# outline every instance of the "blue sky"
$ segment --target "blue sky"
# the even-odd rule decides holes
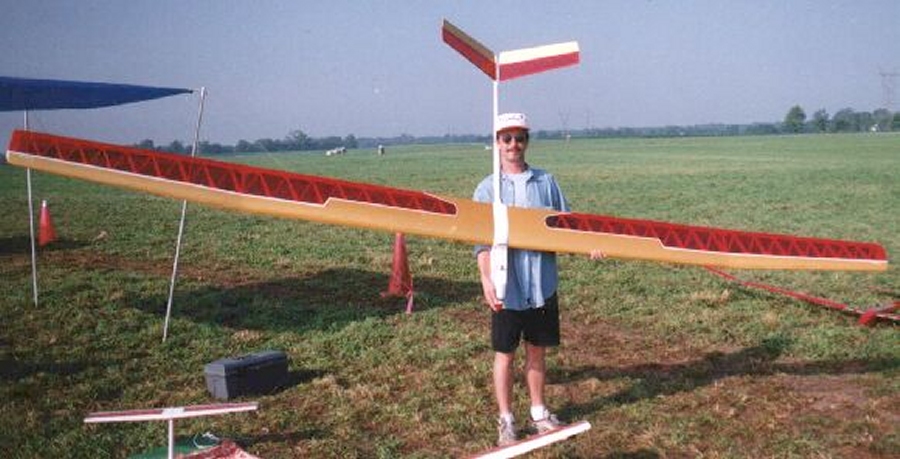
[[[496,52],[573,40],[581,45],[581,65],[511,81],[501,85],[501,110],[527,112],[537,129],[779,121],[795,103],[810,113],[823,108],[832,114],[845,107],[869,111],[882,107],[884,99],[879,71],[900,71],[900,2],[894,0],[746,1],[368,1],[236,1],[232,0],[34,1],[5,0],[0,18],[0,75],[113,82],[208,89],[202,139],[231,144],[240,139],[281,138],[298,127],[311,136],[375,136],[489,133],[492,89],[489,80],[440,40],[441,19],[446,18]],[[179,95],[169,99],[108,109],[32,113],[31,129],[129,144],[149,137],[160,143],[192,139],[198,98]],[[5,144],[10,130],[22,125],[21,113],[0,113],[0,138]]]

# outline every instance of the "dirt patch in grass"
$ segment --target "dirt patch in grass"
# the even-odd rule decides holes
[[[566,402],[562,412],[571,418],[591,418],[595,428],[579,442],[590,446],[584,457],[857,457],[862,458],[893,457],[900,452],[896,427],[900,411],[900,395],[883,389],[889,377],[880,372],[886,367],[897,369],[898,361],[804,361],[786,357],[779,342],[764,342],[757,346],[696,348],[685,342],[674,346],[660,338],[611,323],[596,320],[582,323],[570,322],[563,327],[565,347],[560,353],[550,375],[549,399]]]

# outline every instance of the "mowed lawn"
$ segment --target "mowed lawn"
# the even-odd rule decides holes
[[[409,266],[415,283],[415,313],[406,315],[404,299],[382,298],[391,272],[393,234],[231,213],[190,204],[168,341],[161,338],[181,202],[35,172],[35,203],[47,199],[60,241],[38,252],[40,305],[33,305],[24,170],[4,164],[0,176],[0,457],[123,457],[166,444],[164,423],[83,424],[89,412],[211,403],[202,367],[218,358],[277,348],[289,354],[291,379],[287,387],[270,394],[238,399],[259,401],[259,411],[178,422],[179,437],[207,431],[233,439],[260,457],[459,457],[491,447],[496,438],[487,335],[489,314],[483,304],[470,246],[408,235]],[[563,255],[560,260],[563,345],[550,355],[548,397],[563,419],[591,421],[592,430],[532,457],[634,458],[893,457],[900,455],[900,336],[895,324],[860,327],[854,317],[781,296],[731,285],[700,268]],[[767,137],[534,141],[529,161],[554,173],[576,211],[761,231],[880,242],[894,258],[900,251],[900,134]],[[380,158],[371,151],[350,151],[345,157],[288,153],[228,157],[231,161],[467,198],[490,169],[490,157],[481,145],[392,147]],[[900,300],[900,271],[893,265],[883,273],[734,271],[735,275],[865,308]],[[517,385],[517,416],[526,416],[527,394]]]

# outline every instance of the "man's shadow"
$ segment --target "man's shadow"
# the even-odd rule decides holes
[[[280,277],[231,285],[185,285],[176,290],[172,311],[173,317],[185,318],[195,323],[205,323],[239,329],[305,333],[309,331],[339,329],[351,323],[374,317],[384,317],[405,312],[406,298],[382,295],[388,288],[389,278],[387,274],[352,268],[332,268],[300,277]],[[414,311],[423,311],[468,301],[479,293],[480,285],[470,281],[449,281],[439,278],[421,276],[414,279]],[[166,296],[156,295],[121,298],[121,304],[163,316],[166,312]]]

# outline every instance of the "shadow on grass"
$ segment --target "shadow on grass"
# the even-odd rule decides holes
[[[11,237],[0,238],[0,256],[9,255],[31,255],[31,242],[29,236],[13,236]],[[89,244],[84,242],[66,239],[59,239],[43,247],[36,247],[38,252],[75,249],[83,247]]]
[[[619,451],[611,453],[603,457],[603,459],[657,459],[661,457],[659,453],[655,451],[647,449],[641,449],[636,451],[630,452],[623,452]]]
[[[54,362],[50,361],[40,362],[24,362],[11,358],[4,357],[0,359],[0,381],[12,381],[26,378],[32,375],[40,373],[45,373],[63,377],[78,373],[90,366],[90,363],[84,362]]]
[[[638,381],[629,387],[617,393],[580,404],[570,404],[560,411],[570,418],[578,418],[593,414],[610,405],[624,405],[659,396],[691,391],[711,384],[718,380],[734,376],[765,376],[777,374],[810,375],[826,374],[830,375],[855,374],[888,370],[900,368],[900,359],[892,358],[865,360],[821,361],[781,363],[775,362],[782,354],[787,344],[782,340],[767,340],[759,345],[728,354],[717,352],[707,354],[700,359],[683,363],[652,363],[623,367],[590,366],[551,370],[548,380],[565,383],[594,378],[601,380],[629,379]]]
[[[172,317],[183,317],[195,322],[202,322],[239,329],[298,332],[339,329],[350,323],[373,317],[382,317],[405,312],[406,297],[382,297],[381,292],[386,291],[389,283],[389,275],[356,269],[329,269],[304,277],[288,277],[226,286],[210,285],[196,287],[187,285],[176,288]],[[480,294],[480,286],[474,282],[455,282],[440,278],[418,277],[413,279],[415,294],[415,311],[427,310],[470,300]],[[161,316],[165,314],[166,297],[158,295],[139,299],[122,299],[123,303]]]
[[[329,374],[329,372],[318,369],[303,369],[301,370],[297,370],[289,371],[284,381],[273,390],[265,394],[256,394],[259,395],[271,395],[283,392],[305,383],[306,383]]]

